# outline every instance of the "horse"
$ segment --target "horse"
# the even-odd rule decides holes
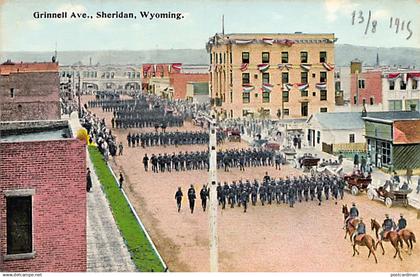
[[[354,238],[353,247],[353,258],[357,252],[358,256],[359,255],[359,251],[356,249],[356,245],[362,246],[366,246],[369,250],[368,259],[372,253],[375,259],[375,263],[378,263],[377,258],[375,253],[376,247],[375,241],[370,235],[366,234],[362,234],[360,235],[359,235]]]
[[[349,219],[345,227],[346,229],[346,231],[344,239],[348,238],[347,237],[347,235],[348,233],[350,237],[350,241],[352,241],[352,236],[356,230],[356,228],[359,222],[359,219],[353,218],[354,219]],[[346,203],[342,208],[342,212],[344,215],[344,220],[346,220],[348,218],[349,214]]]
[[[400,252],[399,245],[399,244],[403,244],[401,239],[396,231],[389,231],[384,233],[384,237],[383,239],[379,239],[379,238],[378,233],[381,228],[380,224],[374,219],[371,219],[371,231],[375,230],[375,233],[378,240],[375,247],[376,248],[378,244],[380,244],[383,251],[383,256],[385,253],[384,248],[382,242],[382,240],[386,242],[388,241],[391,242],[391,243],[394,248],[396,252],[395,253],[394,258],[396,258],[397,254],[401,261],[402,259]]]
[[[411,255],[413,247],[413,242],[416,243],[416,241],[415,234],[411,231],[407,229],[403,229],[397,232],[400,239],[400,246],[402,250],[403,248],[403,240],[407,245],[408,249],[408,253]]]

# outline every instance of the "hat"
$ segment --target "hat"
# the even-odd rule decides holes
[[[358,219],[361,221],[363,221],[363,218],[361,217]]]
[[[390,216],[387,214],[385,214],[385,217],[388,218]]]
[[[355,206],[355,203],[353,201],[352,206]]]
[[[401,212],[400,217],[403,217],[403,214]]]

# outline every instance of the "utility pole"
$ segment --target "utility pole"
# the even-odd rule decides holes
[[[217,217],[217,209],[218,205],[217,192],[217,133],[216,113],[213,109],[211,112],[210,118],[204,114],[199,116],[203,118],[209,123],[209,187],[210,192],[209,195],[209,236],[210,258],[210,272],[218,272],[218,240]]]
[[[79,118],[83,117],[82,116],[81,103],[81,97],[80,93],[81,95],[80,85],[81,81],[80,83],[80,73],[78,76],[78,102],[79,114]]]
[[[217,193],[217,147],[216,130],[217,126],[216,121],[216,115],[215,111],[211,112],[210,130],[209,147],[210,147],[209,151],[210,155],[209,159],[209,173],[210,195],[209,227],[210,235],[210,272],[218,272],[218,243],[217,220],[217,208],[218,204]]]

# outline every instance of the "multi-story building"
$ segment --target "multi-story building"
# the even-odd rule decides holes
[[[166,98],[175,99],[187,99],[187,83],[192,82],[209,82],[208,65],[183,65],[178,63],[176,64],[145,64],[142,66],[143,70],[143,85],[142,83],[143,90]]]
[[[384,110],[395,111],[420,111],[420,89],[419,85],[420,77],[420,71],[408,70],[400,70],[396,71],[389,71],[383,72],[381,81],[382,85],[382,90]]]
[[[34,121],[0,122],[0,272],[76,272],[87,271],[87,241],[86,230],[87,226],[86,165],[86,142],[76,138],[76,124],[79,118],[75,117],[70,121],[54,120]]]
[[[60,119],[61,115],[60,101],[59,88],[60,90],[59,71],[58,63],[53,62],[31,63],[14,63],[9,60],[0,65],[0,121],[42,120],[49,120]]]
[[[211,69],[210,74],[210,93],[217,112],[223,116],[233,118],[245,116],[249,114],[254,115],[263,114],[272,118],[303,118],[318,112],[329,112],[334,110],[335,100],[334,65],[334,34],[304,34],[300,33],[288,34],[254,34],[250,33],[238,34],[223,34],[219,33],[209,39],[207,49],[210,54]]]
[[[81,93],[100,90],[140,90],[141,84],[141,73],[139,67],[132,65],[70,65],[68,66],[60,66],[60,81],[69,91],[78,92],[80,86]]]

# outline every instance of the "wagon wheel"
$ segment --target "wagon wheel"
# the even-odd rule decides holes
[[[359,192],[359,188],[358,190],[357,186],[353,185],[351,188],[351,192],[353,196],[356,196]]]
[[[375,195],[374,194],[373,190],[371,189],[369,189],[367,193],[368,199],[373,200],[374,200]]]
[[[391,198],[390,197],[386,197],[384,201],[385,201],[385,203],[386,207],[390,208],[392,206],[393,202]]]

